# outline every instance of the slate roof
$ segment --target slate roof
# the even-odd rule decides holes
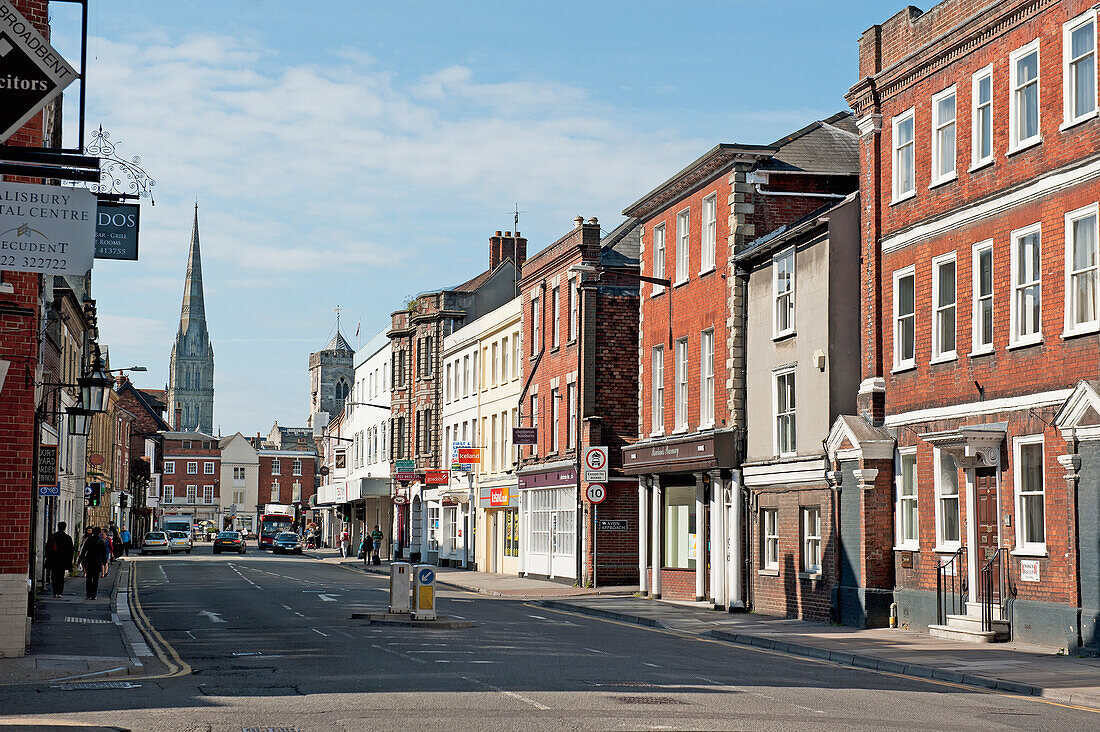
[[[354,352],[354,350],[343,337],[338,328],[337,331],[324,350],[331,351],[339,351]]]
[[[606,266],[628,266],[640,264],[640,219],[631,217],[627,219],[601,240],[600,263]]]
[[[854,115],[850,112],[840,112],[822,120],[816,121],[799,130],[776,141],[772,146],[779,149],[772,157],[761,164],[760,169],[777,172],[802,172],[839,175],[859,175],[859,157],[858,134],[855,126]]]

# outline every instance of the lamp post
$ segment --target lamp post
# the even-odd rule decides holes
[[[601,281],[605,272],[635,281],[647,282],[665,287],[667,291],[669,311],[668,322],[668,342],[672,345],[673,321],[671,280],[646,276],[628,269],[610,267],[586,262],[580,262],[570,266],[566,271],[580,275],[595,274],[594,278],[581,280],[578,284],[578,297],[581,290]],[[583,516],[582,481],[582,417],[583,393],[581,389],[581,377],[584,371],[580,348],[584,341],[584,299],[580,297],[578,305],[578,363],[576,392],[577,406],[575,412],[575,472],[578,519]],[[577,536],[577,580],[580,585],[583,567],[582,546],[582,532],[578,525]],[[592,534],[594,547],[597,527],[593,510],[592,525]],[[596,557],[593,551],[593,575],[595,577]]]

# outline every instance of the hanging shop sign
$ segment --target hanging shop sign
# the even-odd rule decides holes
[[[0,142],[4,142],[77,78],[76,72],[17,9],[7,0],[0,0]]]
[[[450,470],[425,470],[425,483],[428,485],[447,485],[450,480]]]
[[[537,427],[513,427],[513,445],[537,445]]]
[[[99,200],[97,208],[94,258],[134,261],[138,261],[138,237],[140,206],[136,204],[130,204]]]
[[[75,188],[2,182],[0,186],[0,269],[45,274],[85,276],[92,267],[94,250],[96,198],[89,190]]]
[[[40,444],[38,454],[38,479],[37,481],[39,486],[51,486],[58,483],[58,445]]]
[[[451,452],[451,470],[457,472],[473,472],[473,464],[468,462],[464,463],[460,460],[460,455],[464,450],[468,450],[471,446],[470,441],[456,441],[452,443]]]

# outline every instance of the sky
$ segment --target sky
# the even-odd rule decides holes
[[[622,221],[621,210],[719,142],[767,143],[846,107],[843,95],[856,80],[858,36],[905,6],[896,0],[732,0],[708,2],[497,2],[201,0],[90,0],[86,131],[102,125],[125,158],[136,157],[157,184],[142,205],[139,262],[96,260],[92,287],[112,367],[146,366],[131,378],[141,388],[164,388],[179,318],[194,206],[198,202],[207,319],[215,356],[215,431],[266,434],[272,424],[305,425],[309,407],[308,355],[328,343],[340,307],[342,331],[354,347],[368,341],[411,294],[461,283],[485,269],[492,231],[513,229],[514,208],[533,254],[571,229],[574,216],[597,217],[607,232]],[[69,7],[53,3],[54,43],[69,59],[77,59],[78,26]],[[66,97],[66,142],[73,145],[78,124],[73,86]]]

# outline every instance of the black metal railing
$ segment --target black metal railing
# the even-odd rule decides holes
[[[982,625],[982,631],[992,631],[994,606],[1001,607],[1006,597],[1008,589],[1007,566],[1007,548],[1002,547],[997,549],[981,569],[980,578]]]
[[[948,615],[959,615],[965,613],[965,595],[967,588],[965,560],[966,546],[962,546],[948,558],[941,562],[937,570],[937,622],[941,625],[946,624]]]

